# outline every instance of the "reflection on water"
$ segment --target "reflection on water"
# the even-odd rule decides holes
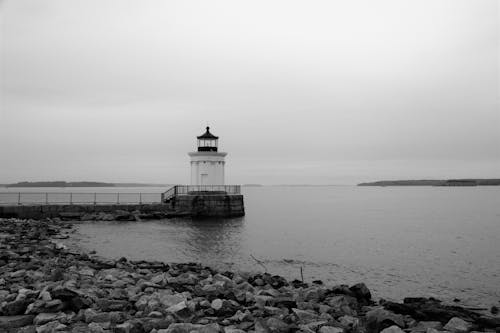
[[[183,254],[186,258],[194,258],[194,260],[213,264],[220,262],[232,263],[236,255],[241,253],[242,235],[242,228],[244,227],[243,218],[237,218],[228,220],[218,219],[196,220],[186,222],[186,229],[185,248]]]
[[[91,222],[80,225],[79,229],[85,235],[80,235],[82,244],[97,246],[99,252],[111,257],[118,257],[125,256],[131,259],[155,259],[170,262],[181,262],[194,261],[216,266],[229,268],[237,261],[242,251],[241,247],[244,224],[243,218],[235,218],[230,220],[218,219],[205,219],[201,220],[179,219],[156,221],[141,223],[119,222]]]
[[[80,224],[78,228],[83,247],[96,250],[100,255],[116,258],[123,256],[133,259],[147,259],[177,262],[197,261],[223,269],[231,268],[248,271],[263,271],[262,267],[252,257],[260,259],[269,272],[283,275],[290,279],[299,278],[302,266],[306,280],[321,279],[330,284],[365,282],[380,297],[397,299],[407,296],[433,296],[446,299],[458,298],[470,304],[497,304],[500,299],[500,253],[498,247],[500,237],[500,188],[370,188],[348,187],[266,187],[245,189],[245,206],[247,215],[241,218],[222,220],[213,219],[199,220],[179,219],[145,222],[97,222]]]

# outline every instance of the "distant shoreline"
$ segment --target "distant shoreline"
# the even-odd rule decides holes
[[[371,182],[367,182],[358,184],[358,186],[500,186],[500,179],[449,179],[445,180],[387,180]]]

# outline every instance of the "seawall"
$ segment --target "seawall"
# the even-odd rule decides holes
[[[42,219],[47,218],[60,218],[64,220],[131,220],[154,219],[189,216],[194,217],[236,217],[244,215],[243,195],[177,195],[164,203],[142,204],[56,204],[7,205],[5,206],[0,205],[0,218]]]
[[[47,205],[20,205],[0,206],[0,217],[8,218],[10,217],[26,219],[61,218],[68,218],[79,219],[86,215],[103,213],[106,214],[112,214],[128,212],[139,212],[142,214],[150,214],[160,212],[166,214],[176,214],[167,205],[161,204],[100,204],[96,205],[90,204],[51,204]]]
[[[172,211],[179,211],[190,212],[191,215],[197,217],[237,217],[245,215],[243,195],[228,195],[224,194],[216,195],[206,195],[200,194],[198,195],[177,195],[166,202]]]

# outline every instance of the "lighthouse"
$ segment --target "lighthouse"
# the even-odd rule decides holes
[[[191,168],[191,185],[213,186],[214,185],[225,185],[225,177],[224,172],[226,152],[218,152],[218,137],[210,133],[210,129],[207,125],[205,133],[197,137],[197,151],[189,152]]]
[[[181,216],[202,217],[239,217],[245,215],[244,200],[240,185],[226,185],[224,177],[225,159],[227,153],[218,151],[218,137],[212,134],[209,127],[206,127],[206,132],[197,137],[197,150],[193,152],[189,152],[190,160],[191,181],[190,185],[175,185],[161,195],[161,202],[166,205],[172,212],[180,214]]]

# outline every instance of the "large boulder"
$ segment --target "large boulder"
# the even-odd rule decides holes
[[[26,299],[20,299],[5,303],[0,309],[0,314],[3,313],[4,315],[11,316],[20,315],[24,314],[26,310],[29,303]]]
[[[366,303],[368,303],[371,299],[371,293],[370,291],[364,283],[359,283],[354,285],[349,288],[352,292],[359,302]]]
[[[287,323],[280,319],[275,317],[270,317],[266,320],[266,324],[269,329],[272,333],[285,333],[289,331],[290,327]]]
[[[19,315],[17,316],[0,316],[0,332],[9,329],[13,328],[17,328],[25,326],[30,325],[33,323],[34,316],[32,315]]]
[[[337,295],[339,296],[334,296],[328,299],[328,305],[334,310],[337,315],[356,315],[356,310],[358,306],[357,299],[351,296],[345,295]]]
[[[53,321],[57,321],[62,320],[66,318],[66,315],[63,313],[40,313],[34,318],[33,323],[36,325],[42,325]]]
[[[441,330],[444,326],[438,321],[419,321],[417,325],[411,328],[411,332],[414,333],[426,333],[429,328],[437,330]]]
[[[444,329],[453,333],[467,333],[472,330],[473,326],[472,324],[462,319],[457,317],[452,317],[444,327]]]
[[[391,326],[382,330],[381,333],[406,333],[398,326],[395,325]]]
[[[366,313],[366,325],[369,332],[373,332],[377,333],[388,327],[395,325],[404,328],[405,324],[403,316],[388,311],[382,308],[377,308]]]
[[[218,333],[222,330],[218,324],[209,324],[205,325],[188,323],[173,323],[166,329],[161,329],[156,332],[161,333],[189,333],[193,331],[204,333]]]
[[[344,331],[344,329],[339,327],[329,326],[322,326],[319,330],[318,332],[321,333],[343,333]]]
[[[111,312],[98,312],[92,309],[85,309],[83,313],[84,319],[86,323],[90,323],[94,322],[99,323],[106,322],[110,322],[111,320]]]
[[[232,316],[237,310],[237,306],[230,301],[228,300],[217,299],[219,298],[215,299],[211,302],[211,308],[217,313],[215,314],[226,316]]]
[[[304,310],[302,310],[295,308],[291,310],[299,320],[300,322],[305,323],[309,323],[318,320],[319,316],[319,315],[312,311]]]

